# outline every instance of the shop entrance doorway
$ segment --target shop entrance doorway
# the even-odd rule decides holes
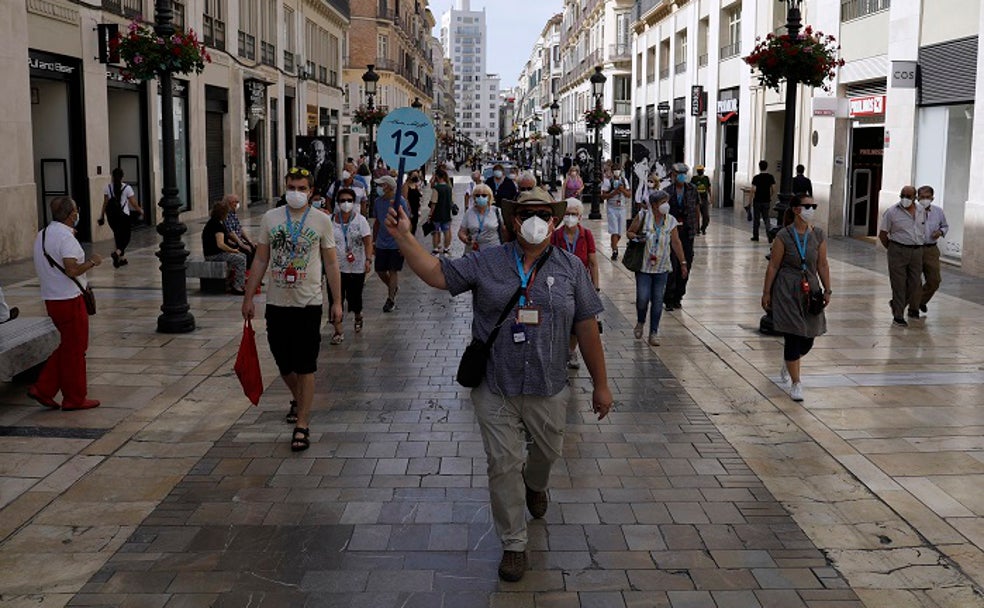
[[[876,235],[878,224],[879,193],[881,189],[884,146],[884,127],[857,127],[852,130],[851,160],[849,189],[845,213],[846,218],[847,236],[863,237]]]

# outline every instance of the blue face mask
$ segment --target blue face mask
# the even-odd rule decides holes
[[[385,194],[385,188],[382,186],[377,186],[376,188],[376,192],[378,197],[383,197]]]
[[[681,173],[677,175],[677,182],[682,183],[686,183],[687,178],[686,174]]]
[[[476,196],[475,198],[475,202],[477,206],[481,207],[485,207],[488,203],[488,197],[486,196]]]
[[[500,170],[494,170],[493,173],[494,177],[497,178],[502,178],[503,176],[503,172]]]

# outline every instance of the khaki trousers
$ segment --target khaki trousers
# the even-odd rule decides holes
[[[552,464],[561,456],[567,406],[571,389],[567,388],[550,397],[529,396],[505,397],[493,394],[485,381],[472,391],[472,400],[479,423],[488,465],[489,489],[493,520],[505,550],[525,552],[527,541],[526,503],[526,486],[535,491],[547,491]]]
[[[940,252],[937,244],[923,247],[922,257],[922,273],[925,281],[922,286],[921,305],[926,306],[941,285],[941,271]]]
[[[911,311],[918,311],[921,299],[921,287],[923,264],[923,247],[907,247],[890,240],[888,248],[888,266],[890,282],[892,290],[891,310],[895,318],[904,318],[906,306]]]

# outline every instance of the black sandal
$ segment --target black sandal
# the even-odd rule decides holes
[[[308,428],[295,427],[293,431],[291,445],[291,451],[296,452],[304,451],[310,447],[309,432]]]
[[[285,421],[292,424],[296,423],[298,419],[298,414],[297,409],[298,405],[295,400],[290,400],[290,408],[288,413],[285,417]]]

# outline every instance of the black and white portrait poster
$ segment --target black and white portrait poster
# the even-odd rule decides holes
[[[296,136],[296,148],[297,166],[310,170],[314,177],[314,190],[324,195],[335,179],[337,174],[335,165],[336,147],[336,138],[327,136]]]

